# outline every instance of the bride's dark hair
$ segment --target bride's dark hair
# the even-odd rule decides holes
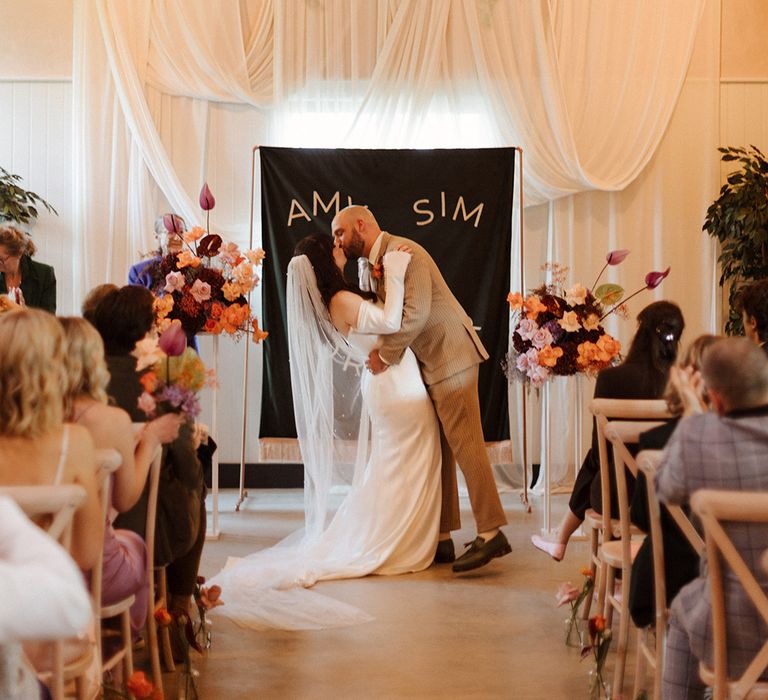
[[[347,281],[342,272],[337,266],[333,256],[333,239],[330,235],[318,234],[312,234],[299,241],[294,248],[294,257],[304,255],[308,258],[314,270],[317,281],[317,286],[324,303],[327,307],[332,297],[339,291],[349,291],[369,300],[376,300],[376,294],[361,291],[358,286]]]

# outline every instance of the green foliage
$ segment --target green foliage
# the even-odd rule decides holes
[[[35,193],[24,189],[17,184],[23,179],[19,176],[10,173],[0,166],[0,221],[16,221],[26,224],[38,217],[38,206],[43,205],[49,212],[59,215],[54,207]]]
[[[726,331],[730,334],[742,334],[743,330],[741,319],[736,310],[736,299],[742,287],[751,281],[768,277],[768,161],[758,148],[751,146],[747,148],[719,147],[724,163],[733,161],[740,164],[740,169],[731,173],[722,187],[719,196],[708,208],[703,229],[719,240],[721,252],[718,261],[721,267],[720,285],[730,282],[729,304],[730,308]]]

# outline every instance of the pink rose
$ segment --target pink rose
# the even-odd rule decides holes
[[[210,299],[211,297],[211,288],[209,284],[199,279],[196,279],[190,290],[191,294],[198,303],[201,303]]]

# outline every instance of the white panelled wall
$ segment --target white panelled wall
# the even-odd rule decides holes
[[[77,310],[73,281],[76,270],[73,258],[72,237],[71,135],[72,113],[72,83],[67,81],[4,81],[0,80],[0,166],[23,178],[22,187],[35,192],[52,204],[59,213],[58,217],[42,209],[40,216],[30,231],[38,248],[37,259],[55,267],[58,284],[58,312],[63,315],[72,314]]]

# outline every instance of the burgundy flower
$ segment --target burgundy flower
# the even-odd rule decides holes
[[[650,290],[657,288],[661,283],[668,275],[670,273],[671,267],[668,267],[665,271],[661,272],[655,271],[650,272],[646,275],[645,280],[646,288]]]
[[[618,265],[629,255],[630,251],[627,249],[620,249],[611,251],[607,254],[606,259],[608,265]]]
[[[215,199],[210,190],[206,181],[201,190],[199,197],[199,203],[201,207],[204,211],[208,211],[214,208],[215,204]]]
[[[175,323],[169,326],[160,336],[158,342],[159,347],[169,356],[179,356],[184,352],[187,342],[185,332],[179,324]]]

